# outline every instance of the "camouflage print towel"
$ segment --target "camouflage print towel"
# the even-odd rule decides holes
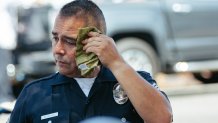
[[[101,33],[100,32],[97,28],[93,27],[86,27],[84,28],[80,28],[78,33],[76,45],[77,49],[76,50],[76,63],[81,72],[81,75],[84,77],[86,77],[92,73],[95,67],[99,65],[100,62],[99,61],[98,56],[93,53],[87,53],[83,50],[83,46],[82,41],[88,38],[88,35],[87,34],[91,31],[97,32]]]

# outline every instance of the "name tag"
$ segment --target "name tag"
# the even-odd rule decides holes
[[[48,114],[41,116],[41,120],[47,119],[50,118],[57,117],[58,116],[58,112],[56,112],[54,113]]]

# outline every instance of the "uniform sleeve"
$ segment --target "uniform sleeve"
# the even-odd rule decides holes
[[[165,92],[161,91],[156,82],[150,75],[149,73],[142,71],[138,71],[139,74],[146,80],[155,88],[161,92],[167,99],[169,102],[169,100]]]
[[[24,88],[19,96],[17,100],[14,108],[11,114],[9,121],[9,123],[27,123],[26,118],[26,113],[27,107],[26,109],[25,104],[27,97],[27,90],[28,89]]]
[[[142,71],[137,72],[146,80],[154,87],[159,90],[160,90],[155,80],[151,77],[149,73]]]

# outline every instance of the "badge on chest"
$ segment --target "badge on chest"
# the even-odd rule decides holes
[[[113,90],[113,97],[116,103],[119,104],[123,104],[127,102],[128,101],[128,97],[126,93],[123,89],[119,83],[118,83],[114,85]]]

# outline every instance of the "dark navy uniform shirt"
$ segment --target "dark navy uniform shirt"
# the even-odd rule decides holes
[[[113,88],[117,81],[111,72],[103,66],[93,85],[88,96],[85,95],[79,86],[75,79],[64,76],[59,73],[50,76],[30,83],[25,86],[22,91],[18,98],[14,109],[11,115],[10,123],[77,123],[82,120],[92,117],[97,116],[109,116],[118,118],[123,120],[124,118],[127,122],[136,123],[143,123],[143,121],[137,113],[129,100],[123,104],[117,104],[113,97]],[[154,86],[156,85],[156,83],[147,72],[139,72],[140,75],[145,78],[148,82]]]

